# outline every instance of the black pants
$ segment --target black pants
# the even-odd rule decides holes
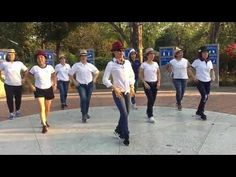
[[[13,113],[14,112],[14,108],[13,97],[15,98],[15,108],[17,112],[20,109],[22,96],[22,86],[12,86],[5,84],[4,85],[4,86],[6,94],[8,108],[10,113]]]
[[[149,118],[153,116],[153,107],[155,103],[157,92],[158,91],[157,88],[157,82],[146,82],[150,87],[150,89],[146,89],[143,84],[144,90],[148,100],[147,104],[147,108],[146,113],[148,117]]]
[[[201,99],[199,104],[197,112],[200,113],[198,114],[204,113],[205,105],[208,99],[210,91],[211,82],[204,82],[200,81],[197,83],[197,87],[201,95]]]

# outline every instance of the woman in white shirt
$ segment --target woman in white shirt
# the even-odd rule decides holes
[[[171,76],[173,80],[173,83],[175,87],[176,91],[176,104],[179,111],[183,110],[182,109],[182,104],[181,104],[185,91],[187,83],[188,77],[188,72],[192,77],[193,75],[191,69],[191,65],[187,59],[183,58],[183,52],[181,48],[176,47],[174,51],[174,57],[167,66],[167,69]]]
[[[207,47],[203,46],[199,48],[198,53],[198,58],[192,63],[192,67],[196,70],[195,82],[197,83],[197,87],[201,95],[201,99],[196,114],[198,116],[203,120],[206,120],[207,118],[207,117],[204,113],[205,105],[208,99],[210,91],[211,84],[212,83],[210,82],[215,80],[215,75],[212,62],[209,59],[209,55]]]
[[[34,86],[30,81],[30,79],[28,79],[28,83],[33,91],[34,91],[34,95],[35,97],[38,101],[40,108],[40,117],[42,126],[42,133],[46,133],[47,132],[49,127],[50,127],[47,121],[49,113],[50,112],[52,99],[54,99],[54,90],[55,92],[57,86],[56,81],[56,77],[54,68],[50,65],[47,65],[46,62],[47,57],[45,53],[44,52],[40,50],[36,52],[35,57],[37,61],[38,64],[33,66],[30,70],[28,76],[33,76],[35,81]]]
[[[155,56],[155,52],[153,48],[147,48],[145,51],[145,52],[147,59],[146,61],[141,64],[140,69],[140,79],[142,80],[145,93],[147,97],[148,102],[147,103],[147,107],[146,112],[148,120],[148,122],[152,123],[156,122],[155,121],[153,114],[153,107],[155,103],[157,92],[160,87],[161,77],[160,71],[158,63],[153,61]]]
[[[0,66],[0,78],[3,83],[4,81],[4,88],[6,93],[7,103],[9,111],[9,117],[7,117],[11,120],[15,117],[20,117],[21,115],[20,111],[22,96],[22,84],[24,84],[28,69],[21,61],[15,61],[16,57],[16,54],[14,49],[10,49],[7,54],[6,61],[2,62]],[[15,114],[14,111],[14,105],[13,96],[15,99]],[[4,72],[5,80],[2,76],[1,70],[2,71]],[[22,79],[21,71],[23,71],[23,77]]]
[[[114,58],[109,62],[108,63],[105,69],[103,77],[103,84],[108,88],[112,88],[112,95],[115,103],[118,109],[119,109],[120,115],[119,121],[114,133],[122,139],[124,139],[123,143],[128,146],[129,144],[129,135],[128,122],[128,118],[130,103],[130,95],[133,96],[134,94],[134,84],[135,80],[134,77],[134,73],[130,62],[129,61],[124,59],[124,55],[123,53],[124,49],[123,44],[119,41],[112,43],[112,47],[111,51],[113,55]],[[110,77],[111,76],[112,76],[113,84],[110,79]]]
[[[65,55],[62,55],[59,57],[60,63],[55,66],[55,72],[57,76],[57,86],[60,92],[61,109],[67,108],[68,107],[67,102],[67,97],[69,82],[69,74],[70,66],[67,62],[66,64],[66,59]]]
[[[82,122],[85,123],[90,117],[89,113],[88,115],[89,109],[90,101],[93,89],[94,82],[95,84],[99,74],[99,70],[92,64],[87,62],[87,50],[83,49],[79,51],[80,62],[75,63],[72,67],[69,72],[69,76],[70,78],[73,82],[77,89],[80,96],[80,105],[82,116]]]

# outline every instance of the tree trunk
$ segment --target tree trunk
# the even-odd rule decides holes
[[[61,42],[59,41],[57,41],[56,46],[56,56],[57,62],[59,59],[60,50],[61,46]]]
[[[210,28],[210,40],[209,40],[211,44],[217,43],[219,30],[220,26],[220,22],[212,22]]]

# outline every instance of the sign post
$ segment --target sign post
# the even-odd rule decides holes
[[[170,46],[171,47],[160,47],[159,49],[160,59],[159,66],[160,64],[161,78],[161,86],[166,87],[173,87],[172,81],[169,76],[169,74],[166,69],[166,65],[174,58],[174,47]]]
[[[209,58],[212,62],[216,77],[215,81],[213,83],[212,81],[212,86],[219,87],[219,44],[207,44],[206,46],[209,52]]]

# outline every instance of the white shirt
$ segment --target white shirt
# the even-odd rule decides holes
[[[182,58],[179,60],[178,60],[174,58],[174,59],[171,60],[170,63],[172,67],[173,77],[175,79],[188,79],[187,69],[188,67],[188,60],[184,58]]]
[[[122,65],[115,62],[117,61],[113,59],[112,61],[108,62],[108,63],[105,69],[103,77],[103,84],[108,88],[114,85],[115,87],[119,87],[121,90],[121,92],[129,93],[130,91],[130,85],[134,85],[135,80],[134,77],[134,73],[131,64],[128,60],[125,60],[124,64]],[[113,84],[109,78],[110,78],[110,74],[111,76],[112,74]]]
[[[159,70],[159,66],[157,62],[153,62],[152,64],[146,63],[148,62],[143,62],[140,67],[141,68],[144,70],[144,80],[148,82],[156,82],[157,80],[157,70]]]
[[[21,70],[22,71],[26,71],[28,69],[21,61],[17,61],[11,62],[3,61],[0,66],[0,70],[4,71],[5,79],[4,83],[8,85],[15,86],[21,86],[22,84]]]
[[[63,65],[60,63],[55,66],[55,70],[57,77],[58,80],[63,81],[69,81],[69,77],[68,73],[69,75],[70,65],[66,63],[64,64],[66,65]]]
[[[29,72],[33,75],[34,75],[35,81],[35,87],[42,89],[47,89],[51,87],[52,85],[51,75],[55,72],[54,68],[50,65],[46,65],[46,67],[45,68],[41,68],[37,65],[36,65],[32,67]]]
[[[204,61],[199,60],[201,59],[197,59],[192,63],[192,67],[195,68],[196,72],[196,78],[201,81],[203,82],[207,82],[211,81],[210,72],[211,69],[213,69],[213,65],[210,59],[207,63]]]
[[[96,74],[96,73],[100,72],[98,70],[93,64],[89,63],[84,64],[81,62],[77,63],[75,63],[72,67],[69,72],[69,75],[74,76],[72,75],[76,74],[76,80],[81,84],[90,84],[88,83],[92,82],[93,78],[92,73]]]

